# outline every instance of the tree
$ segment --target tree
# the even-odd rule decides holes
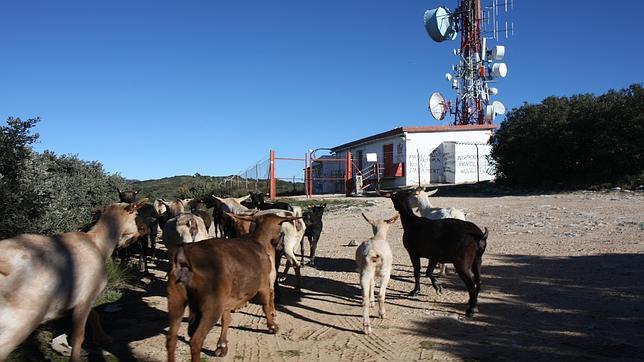
[[[510,112],[493,137],[492,157],[496,164],[498,179],[515,185],[532,186],[583,187],[595,184],[615,182],[631,177],[642,177],[644,170],[644,96],[641,85],[635,84],[618,92],[612,90],[598,97],[590,94],[575,95],[571,97],[548,97],[540,104],[526,104]]]
[[[0,209],[0,239],[26,232],[49,234],[77,230],[83,225],[91,221],[91,209],[116,201],[117,195],[113,188],[117,186],[123,188],[124,180],[121,176],[107,174],[100,163],[93,161],[81,161],[74,155],[59,156],[49,151],[41,153],[32,152],[31,146],[38,138],[38,134],[31,134],[31,129],[40,120],[37,118],[26,121],[10,118],[0,130]]]

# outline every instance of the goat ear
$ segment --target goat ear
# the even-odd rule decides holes
[[[120,194],[121,192],[119,188],[117,187],[115,188],[118,193]]]
[[[130,204],[125,208],[129,213],[133,213],[135,212],[144,205],[147,200],[147,198],[145,198],[143,199],[138,201],[134,203]]]
[[[397,214],[391,218],[387,220],[384,221],[388,224],[392,224],[395,223],[397,219],[398,219],[400,215],[398,214]]]

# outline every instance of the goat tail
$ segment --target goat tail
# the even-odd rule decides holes
[[[382,263],[382,256],[372,249],[372,250],[369,251],[367,255],[367,260],[369,263],[378,264]]]
[[[478,254],[481,255],[483,254],[486,248],[487,244],[487,239],[489,234],[488,231],[487,227],[485,227],[484,230],[484,232],[480,238],[478,242]]]
[[[186,285],[190,282],[192,275],[192,268],[186,256],[184,248],[185,244],[181,243],[174,252],[172,258],[172,266],[171,272],[173,273],[177,283],[181,284]]]

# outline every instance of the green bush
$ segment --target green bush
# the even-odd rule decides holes
[[[570,188],[623,181],[630,183],[640,181],[644,165],[644,94],[641,85],[635,84],[624,90],[609,92],[598,97],[589,94],[566,97],[549,97],[540,104],[526,104],[510,112],[493,137],[492,157],[496,165],[498,181],[520,186],[559,187]]]
[[[49,151],[41,153],[33,152],[30,146],[38,138],[37,134],[31,135],[30,130],[40,119],[24,120],[9,118],[7,127],[0,127],[0,198],[3,202],[0,211],[0,239],[27,232],[45,234],[51,234],[77,230],[91,221],[91,210],[96,207],[108,204],[118,200],[114,187],[125,187],[124,179],[118,175],[107,174],[100,163],[84,161],[73,155],[57,155]]]

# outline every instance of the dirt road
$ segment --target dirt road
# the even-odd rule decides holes
[[[443,294],[437,295],[423,276],[421,295],[409,298],[406,293],[414,287],[411,264],[402,244],[401,222],[392,225],[389,235],[394,255],[394,269],[386,300],[387,319],[372,318],[373,335],[362,335],[360,292],[354,261],[355,247],[347,246],[350,240],[363,241],[371,235],[370,226],[360,217],[360,210],[372,217],[389,217],[395,214],[389,199],[352,199],[356,206],[333,205],[324,217],[325,226],[318,249],[318,268],[304,267],[303,297],[299,300],[293,293],[294,276],[290,275],[283,288],[283,300],[278,309],[279,335],[268,335],[260,306],[251,305],[235,314],[229,336],[230,346],[226,361],[287,361],[440,360],[523,360],[641,358],[644,345],[644,194],[621,192],[578,192],[550,195],[459,197],[436,197],[434,205],[457,207],[466,210],[468,219],[491,230],[483,261],[482,288],[479,303],[480,314],[471,319],[464,316],[468,292],[454,273],[442,278]],[[159,263],[153,277],[143,279],[140,287],[128,291],[122,302],[125,307],[120,313],[102,314],[105,329],[116,339],[109,351],[122,360],[166,360],[165,339],[167,326],[164,271],[168,264]],[[214,327],[207,339],[201,356],[212,360],[220,327]],[[186,327],[183,322],[177,354],[179,361],[189,358]],[[372,307],[372,316],[377,316],[377,309]]]

